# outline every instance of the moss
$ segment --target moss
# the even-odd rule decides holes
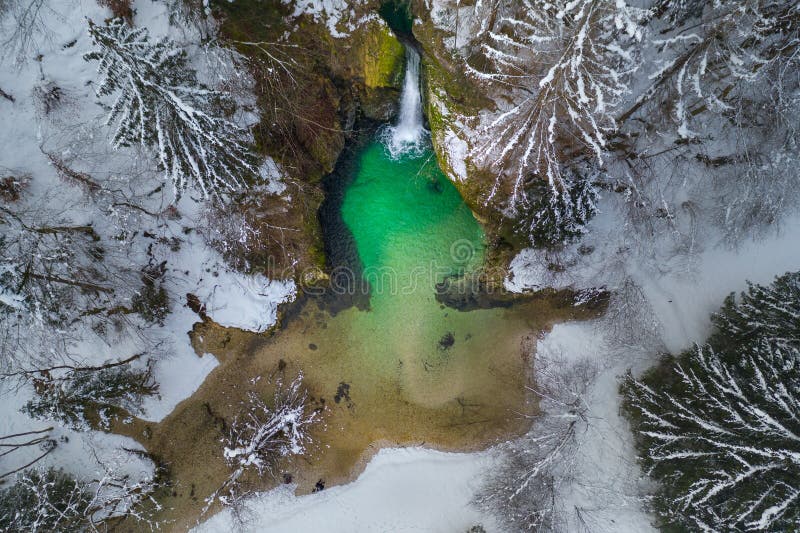
[[[266,2],[259,0],[240,0],[236,2],[216,1],[212,4],[217,19],[222,20],[220,34],[234,41],[276,41],[284,30],[285,26],[284,18],[289,14],[288,8],[278,0],[273,0]]]
[[[488,190],[491,178],[467,164],[468,179],[463,181],[458,178],[457,174],[452,168],[444,143],[448,132],[461,130],[453,121],[454,116],[468,117],[475,116],[482,110],[491,106],[492,102],[486,99],[470,79],[466,77],[460,64],[456,64],[451,54],[444,46],[441,33],[436,30],[430,21],[424,21],[414,27],[414,34],[423,46],[424,52],[422,65],[424,101],[435,151],[445,174],[454,182],[467,203],[484,222],[489,215],[483,208],[479,199],[484,191]]]
[[[374,31],[370,31],[364,41],[362,50],[363,56],[363,72],[365,86],[369,89],[384,87],[398,87],[402,81],[404,65],[404,47],[390,29],[384,24],[379,24]]]

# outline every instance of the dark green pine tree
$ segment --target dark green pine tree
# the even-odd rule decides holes
[[[257,174],[254,155],[250,152],[247,131],[223,117],[223,109],[232,102],[223,95],[200,84],[194,71],[188,67],[186,53],[166,38],[151,44],[146,28],[132,28],[121,19],[113,19],[106,26],[90,23],[89,32],[98,50],[85,55],[85,59],[99,61],[96,94],[101,97],[117,94],[106,122],[116,127],[112,142],[113,147],[140,145],[157,152],[160,164],[178,194],[191,182],[207,197],[238,190]]]
[[[15,485],[0,491],[0,531],[86,531],[91,529],[91,516],[87,516],[87,511],[92,507],[93,493],[82,483],[69,474],[59,469],[51,468],[43,471],[31,470],[18,474]]]
[[[0,489],[0,532],[95,532],[113,530],[113,520],[124,517],[127,529],[131,531],[155,531],[159,525],[154,519],[154,514],[161,509],[153,497],[154,491],[163,486],[162,471],[156,468],[156,476],[138,480],[127,474],[102,465],[96,479],[79,479],[67,472],[52,467],[45,469],[30,468],[17,474],[12,485],[7,488]]]
[[[61,378],[43,378],[36,381],[36,396],[23,406],[22,411],[33,418],[58,421],[76,430],[92,428],[91,418],[96,419],[94,427],[104,428],[108,418],[119,415],[138,414],[142,412],[141,406],[145,398],[158,393],[158,386],[152,376],[150,368],[143,369],[121,367],[98,370],[74,371]]]
[[[659,483],[652,500],[653,508],[665,530],[742,531],[792,531],[800,528],[800,273],[790,273],[778,278],[769,286],[752,285],[737,300],[732,294],[714,319],[715,330],[706,343],[664,362],[639,380],[628,374],[623,385],[624,405],[631,419],[642,464],[649,475]]]

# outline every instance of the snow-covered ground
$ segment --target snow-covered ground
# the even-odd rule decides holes
[[[486,453],[472,454],[445,453],[421,448],[380,449],[356,481],[346,485],[329,488],[314,494],[298,497],[293,495],[293,486],[283,486],[252,498],[244,515],[245,523],[241,525],[241,531],[285,533],[324,531],[332,533],[370,532],[404,533],[417,532],[466,532],[470,527],[480,524],[489,532],[498,531],[496,523],[489,517],[481,515],[470,503],[482,473],[492,465],[492,456]],[[239,527],[230,511],[223,511],[192,531],[199,533],[224,533]]]
[[[206,304],[206,311],[210,318],[222,326],[235,327],[259,333],[264,331],[274,324],[277,319],[277,308],[279,304],[294,299],[296,287],[293,281],[271,280],[258,274],[253,276],[238,276],[221,280],[212,287],[205,287],[197,296]]]

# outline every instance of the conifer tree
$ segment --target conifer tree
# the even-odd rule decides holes
[[[196,73],[188,66],[186,53],[166,38],[152,43],[146,28],[131,28],[121,19],[114,19],[106,25],[90,23],[89,32],[98,50],[85,55],[85,59],[99,61],[96,94],[100,97],[116,95],[106,121],[115,128],[112,144],[115,148],[135,145],[154,150],[167,179],[172,182],[177,195],[191,183],[207,197],[241,189],[250,178],[258,174],[254,157],[250,152],[247,132],[223,116],[223,109],[232,103],[222,94],[203,86],[197,79]]]
[[[779,276],[771,286],[752,285],[737,301],[732,295],[714,319],[716,330],[706,343],[665,362],[639,380],[628,374],[623,386],[626,408],[631,417],[643,466],[660,485],[652,500],[655,511],[665,526],[696,530],[752,531],[756,530],[787,531],[795,529],[800,521],[800,272]]]

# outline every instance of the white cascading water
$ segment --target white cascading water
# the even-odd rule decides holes
[[[398,158],[404,155],[414,155],[422,153],[426,147],[427,133],[423,124],[423,118],[419,79],[420,57],[416,50],[406,45],[406,70],[401,95],[400,106],[397,124],[386,129],[385,144],[392,158]]]

